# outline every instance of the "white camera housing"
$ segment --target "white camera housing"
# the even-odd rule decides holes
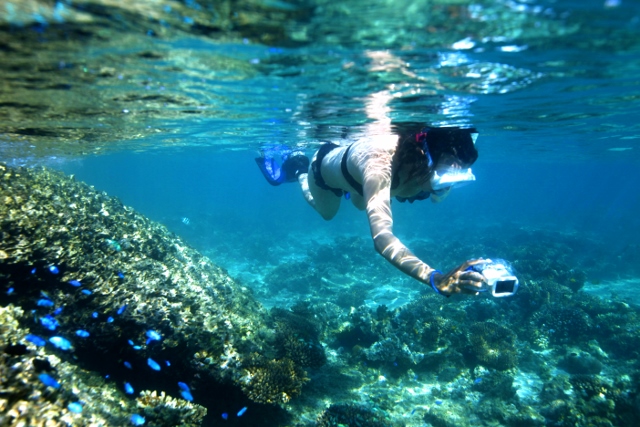
[[[503,263],[499,262],[493,262],[485,265],[481,272],[488,282],[486,289],[491,291],[493,297],[506,297],[515,295],[519,286],[519,281],[516,276],[512,274],[511,268]]]

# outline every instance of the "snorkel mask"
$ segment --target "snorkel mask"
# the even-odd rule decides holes
[[[430,179],[431,188],[436,191],[449,188],[458,187],[476,180],[475,176],[472,172],[471,168],[464,170],[447,170],[440,176],[436,170]]]
[[[457,164],[468,165],[473,164],[478,156],[475,144],[478,134],[475,129],[463,129],[455,127],[448,128],[426,128],[416,135],[416,142],[421,143],[423,151],[427,157],[429,169],[433,171],[430,180],[431,187],[435,194],[442,193],[451,188],[467,184],[476,179],[470,167],[460,169],[450,165],[446,167],[440,167],[439,163],[449,163],[448,159]]]

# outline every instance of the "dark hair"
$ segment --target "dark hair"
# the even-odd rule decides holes
[[[417,178],[421,183],[430,178],[432,170],[430,166],[435,167],[443,154],[449,154],[460,160],[463,165],[468,166],[472,165],[478,158],[478,153],[474,145],[473,134],[478,132],[473,128],[462,129],[458,127],[450,127],[436,128],[426,127],[421,132],[400,139],[394,157],[395,168],[407,168],[409,171],[408,180]],[[429,156],[433,163],[431,166]]]
[[[477,134],[477,130],[473,128],[444,127],[442,128],[427,128],[423,129],[422,133],[426,133],[426,145],[430,154],[434,164],[437,165],[443,154],[449,154],[460,160],[463,165],[470,166],[478,159],[478,154],[471,134]]]
[[[404,169],[408,171],[408,175],[407,180],[418,179],[419,183],[428,180],[431,173],[429,166],[429,160],[424,151],[422,142],[417,141],[418,135],[414,134],[400,139],[399,143],[394,155],[394,173],[397,173],[400,169]]]

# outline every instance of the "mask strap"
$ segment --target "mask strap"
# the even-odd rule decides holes
[[[422,143],[422,149],[424,152],[428,160],[428,167],[432,169],[433,163],[433,161],[428,148],[427,141],[427,132],[421,132],[416,134],[416,143]]]

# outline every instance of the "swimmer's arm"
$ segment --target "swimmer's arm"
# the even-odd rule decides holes
[[[393,233],[393,222],[390,195],[390,177],[375,177],[365,178],[363,188],[367,205],[366,210],[369,221],[371,233],[376,251],[399,270],[415,279],[429,285],[429,275],[435,270],[415,256]]]

